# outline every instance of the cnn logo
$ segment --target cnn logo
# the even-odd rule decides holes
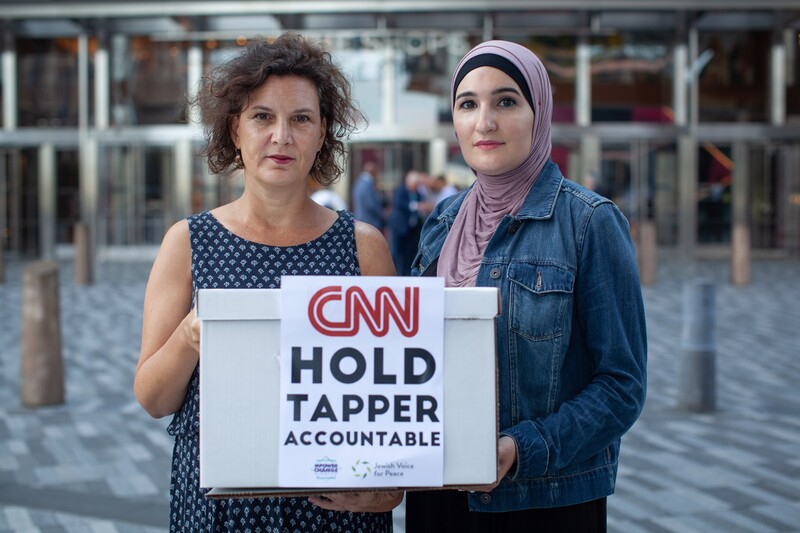
[[[309,302],[308,313],[310,322],[315,329],[324,335],[342,337],[354,336],[358,334],[363,320],[374,336],[381,337],[387,335],[391,323],[394,323],[401,334],[407,337],[415,336],[419,328],[419,287],[405,287],[403,303],[389,287],[378,287],[370,298],[361,287],[354,286],[344,289],[340,286],[329,286],[321,289],[314,294]],[[326,317],[326,306],[335,302],[341,302],[344,307],[343,319],[338,321]]]

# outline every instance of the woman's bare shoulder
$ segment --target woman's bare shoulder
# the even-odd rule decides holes
[[[362,275],[375,276],[390,276],[396,274],[390,252],[386,240],[381,232],[373,226],[367,223],[359,221],[355,221],[355,236],[358,255],[359,265]]]

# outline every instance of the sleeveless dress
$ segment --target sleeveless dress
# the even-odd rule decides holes
[[[207,491],[199,488],[199,460],[198,443],[199,415],[198,366],[193,373],[183,406],[175,415],[167,430],[175,439],[172,462],[170,492],[170,532],[224,532],[237,531],[253,533],[324,532],[342,532],[367,533],[392,531],[392,513],[361,513],[326,511],[308,502],[306,498],[229,499],[223,500],[204,498]],[[200,288],[280,288],[280,275],[360,275],[356,252],[353,215],[346,211],[338,211],[339,217],[323,235],[307,243],[285,247],[271,246],[249,241],[229,232],[209,211],[188,217],[191,244],[193,291]]]

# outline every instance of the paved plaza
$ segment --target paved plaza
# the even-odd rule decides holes
[[[800,260],[753,261],[751,285],[733,288],[728,282],[729,268],[725,262],[661,262],[656,285],[644,288],[649,340],[649,395],[643,416],[623,439],[617,494],[609,498],[609,530],[613,532],[800,532]],[[74,286],[71,262],[60,262],[61,327],[67,402],[61,406],[31,409],[20,403],[21,291],[24,262],[12,261],[6,265],[6,281],[0,285],[0,531],[29,532],[155,532],[167,529],[169,469],[172,438],[164,431],[169,419],[153,420],[137,405],[131,389],[139,351],[143,296],[150,262],[107,262],[99,264],[96,283],[89,286]],[[677,408],[679,362],[682,355],[682,293],[684,285],[701,277],[716,282],[716,318],[717,410],[707,414],[689,413]],[[402,530],[402,513],[397,514],[398,531]]]

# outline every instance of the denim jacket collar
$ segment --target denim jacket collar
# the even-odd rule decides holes
[[[542,170],[538,178],[534,183],[523,204],[516,216],[517,219],[548,219],[552,217],[561,185],[564,179],[557,167],[552,161],[548,161]],[[450,226],[453,222],[465,198],[472,186],[465,193],[461,195],[439,215],[438,220],[446,222]]]

